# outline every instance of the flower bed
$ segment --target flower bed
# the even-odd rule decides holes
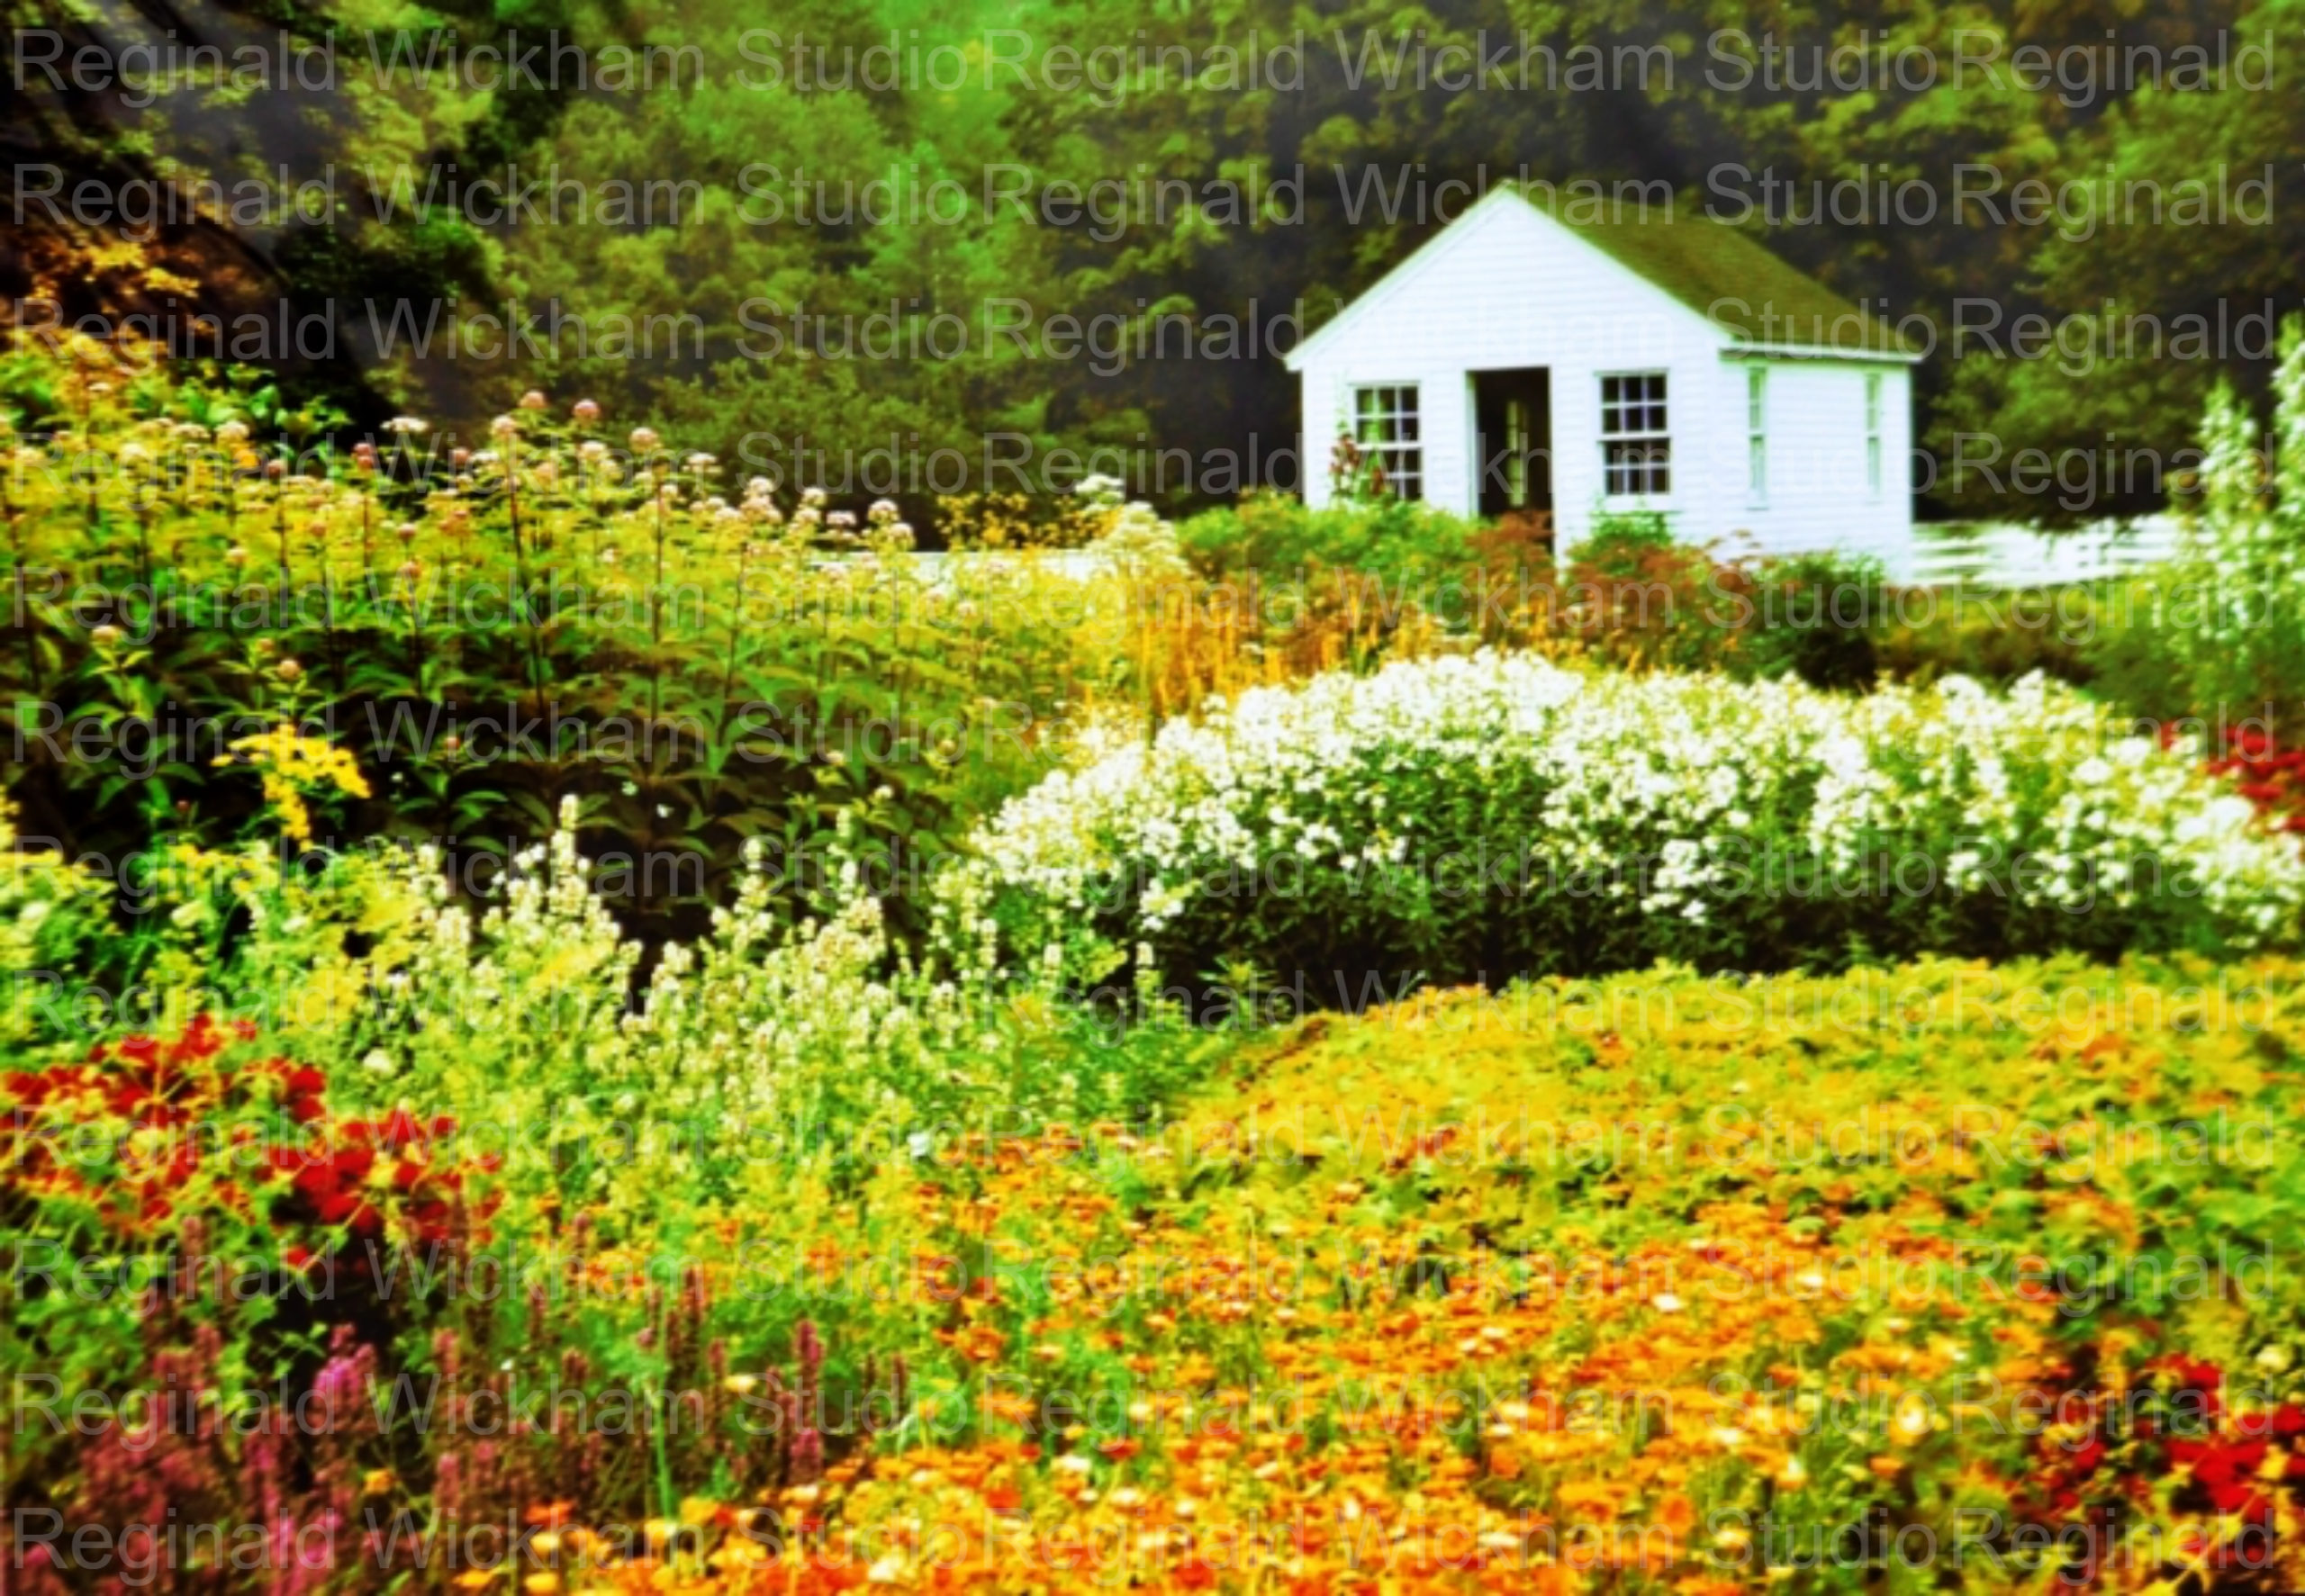
[[[691,1533],[568,1572],[592,1507],[508,1550],[505,1573],[536,1589],[800,1591],[1477,1591],[1907,1590],[1952,1573],[1981,1586],[2215,1593],[2292,1589],[2305,1568],[2305,1376],[2297,1364],[2300,1293],[2282,1259],[2300,1159],[2291,1124],[2305,996],[2296,963],[2001,966],[1941,960],[1844,977],[1730,981],[1666,974],[1430,994],[1351,1022],[1321,1015],[1241,1052],[1232,1083],[1197,1094],[1172,1123],[976,1141],[930,1160],[893,1215],[914,1267],[894,1293],[915,1323],[906,1419],[801,1483],[693,1507]],[[791,1530],[766,1534],[746,1515],[766,1505]]]
[[[0,1366],[28,1416],[2,1447],[8,1524],[0,1555],[33,1596],[215,1576],[218,1589],[382,1589],[408,1561],[470,1575],[475,1546],[530,1556],[549,1550],[579,1502],[590,1528],[569,1536],[572,1560],[696,1533],[646,1518],[681,1500],[677,1481],[744,1498],[809,1485],[833,1458],[869,1443],[876,1411],[846,1391],[884,1389],[873,1364],[834,1366],[811,1321],[792,1322],[791,1376],[748,1343],[786,1330],[728,1249],[666,1264],[651,1237],[620,1247],[614,1211],[589,1204],[561,1229],[548,1203],[506,1214],[500,1155],[465,1150],[458,1121],[400,1106],[371,1118],[341,1114],[322,1070],[260,1050],[257,1027],[200,1016],[174,1038],[132,1035],[77,1061],[0,1074],[0,1220],[20,1289]],[[714,1505],[720,1523],[782,1534],[776,1520]],[[882,1406],[901,1410],[905,1365],[891,1362]],[[177,1522],[221,1528],[211,1539],[167,1539]]]
[[[1022,1141],[992,1150],[927,1199],[923,1240],[981,1285],[951,1308],[950,1357],[921,1376],[982,1393],[926,1433],[937,1442],[853,1486],[827,1552],[853,1578],[869,1547],[899,1589],[1017,1589],[1039,1568],[1143,1591],[1906,1589],[1954,1575],[1975,1586],[2215,1591],[2295,1588],[2305,1495],[2305,1375],[2296,1360],[2300,1291],[2282,1258],[2294,1181],[2300,969],[2286,960],[2212,967],[2191,959],[2107,967],[1930,962],[1842,977],[1731,981],[1654,974],[1430,994],[1351,1022],[1319,1015],[1242,1057],[1233,1087],[1203,1094],[1159,1135]],[[938,1529],[1002,1514],[1015,1532],[958,1566],[937,1566]]]
[[[1047,780],[981,828],[977,888],[1024,944],[1069,943],[1081,965],[1104,958],[1089,937],[1151,942],[1164,971],[1190,977],[1226,959],[1252,960],[1283,981],[1373,971],[1459,979],[1636,968],[1660,958],[1748,969],[1929,951],[2003,956],[2069,948],[2106,954],[2132,947],[2247,948],[2288,934],[2305,884],[2295,850],[2183,751],[2160,749],[2070,689],[2032,677],[2000,696],[1962,679],[1845,699],[1788,682],[1573,672],[1529,657],[1483,654],[1256,690]]]
[[[2305,833],[2305,748],[2279,746],[2262,731],[2252,728],[2235,733],[2228,739],[2225,753],[2206,765],[2210,773],[2230,778],[2237,791],[2282,830]]]

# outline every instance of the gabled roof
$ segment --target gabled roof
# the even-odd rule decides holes
[[[1599,220],[1565,213],[1551,218],[1707,319],[1739,343],[1806,348],[1841,354],[1905,355],[1893,328],[1774,254],[1740,229],[1692,210],[1609,204]]]
[[[1518,202],[1590,245],[1702,317],[1733,347],[1829,357],[1912,360],[1918,357],[1888,324],[1778,257],[1744,231],[1695,210],[1606,201],[1553,211],[1509,185],[1489,194],[1290,352],[1287,364],[1296,370],[1309,349],[1372,302],[1399,287],[1478,215],[1499,203]]]

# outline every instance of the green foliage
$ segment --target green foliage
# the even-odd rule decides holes
[[[1179,523],[1179,537],[1199,573],[1238,592],[1297,581],[1299,602],[1317,609],[1341,583],[1372,609],[1404,617],[1414,610],[1460,634],[1629,667],[1718,670],[1744,680],[1794,675],[1812,686],[1862,691],[1881,677],[1923,683],[1953,674],[2005,685],[2036,672],[2081,684],[2111,669],[2109,631],[2127,623],[2137,606],[2087,584],[2008,592],[1961,588],[1894,589],[1878,562],[1827,552],[1722,561],[1713,551],[1678,542],[1662,514],[1611,513],[1556,566],[1549,542],[1508,543],[1509,532],[1389,498],[1311,512],[1294,498],[1261,492]]]
[[[1198,571],[1219,580],[1253,573],[1270,577],[1301,577],[1324,566],[1346,569],[1392,584],[1428,583],[1464,573],[1477,562],[1478,525],[1425,503],[1385,496],[1311,510],[1294,496],[1262,491],[1246,495],[1235,505],[1204,511],[1178,523],[1178,538]]]
[[[2084,651],[2092,684],[2104,698],[2149,719],[2175,724],[2192,717],[2202,699],[2183,666],[2183,645],[2176,631],[2196,618],[2176,571],[2165,567],[2129,578],[2116,587],[2104,624],[2090,636]]]
[[[726,901],[746,844],[769,848],[795,906],[823,888],[833,817],[852,815],[872,868],[896,881],[923,879],[978,812],[1041,773],[1059,714],[1104,692],[1129,692],[1129,653],[1111,639],[1143,562],[1133,553],[1104,584],[1024,564],[924,567],[893,505],[848,508],[815,492],[782,500],[758,478],[729,500],[717,460],[670,452],[649,429],[606,435],[593,410],[556,417],[523,405],[496,425],[494,450],[448,455],[411,419],[381,452],[296,455],[297,417],[243,372],[172,383],[24,353],[0,362],[0,384],[50,436],[14,450],[5,554],[17,602],[0,621],[0,716],[26,753],[9,778],[29,835],[134,867],[158,842],[225,843],[267,808],[255,783],[220,771],[233,740],[288,721],[339,743],[372,780],[365,793],[332,792],[317,816],[327,838],[437,841],[459,882],[475,888],[550,829],[557,802],[573,795],[602,890],[654,936],[699,930],[707,905]],[[1143,553],[1145,528],[1109,506],[1081,512]]]
[[[2028,252],[2010,308],[2038,311],[2043,333],[2030,347],[2017,347],[2012,318],[1943,365],[1950,383],[1926,433],[1940,462],[1960,452],[1981,467],[1949,475],[1939,493],[1984,512],[2072,523],[2147,509],[2188,491],[2191,429],[2220,383],[2233,383],[2251,404],[2265,396],[2278,356],[2273,319],[2292,298],[2293,264],[2305,243],[2286,176],[2305,149],[2305,117],[2295,97],[2258,80],[2305,15],[2296,0],[2260,0],[2218,18],[2228,75],[2220,82],[2102,95],[2102,114],[2056,158],[2073,185],[2073,204]],[[2019,449],[2038,450],[2062,479],[2053,491],[2020,486],[2012,458]],[[2204,13],[2160,23],[2175,33],[2209,20]],[[2139,18],[2121,22],[2123,43],[2137,46]]]
[[[1675,539],[1669,517],[1661,512],[1646,510],[1608,510],[1595,516],[1588,537],[1568,550],[1568,561],[1605,580],[1631,580],[1649,575],[1659,556],[1694,557],[1700,553]]]
[[[2098,645],[2125,611],[2120,582],[2006,590],[1977,589],[1959,585],[1889,595],[1887,622],[1876,644],[1883,672],[1895,680],[1926,682],[1954,674],[2005,684],[2036,672],[2085,686],[2098,680]],[[2115,702],[2132,701],[2116,694]]]
[[[1827,552],[1721,562],[1709,551],[1676,541],[1668,517],[1652,511],[1600,517],[1591,536],[1570,549],[1562,601],[1580,639],[1601,659],[1686,669],[1717,669],[1741,679],[1771,679],[1789,674],[1819,688],[1859,690],[1871,687],[1879,672],[1876,642],[1892,611],[1892,594],[1879,562]]]
[[[2294,733],[2305,673],[2305,318],[2291,316],[2283,323],[2271,432],[2264,437],[2227,386],[2215,392],[2202,420],[2201,507],[2173,576],[2176,583],[2197,591],[2203,614],[2173,618],[2165,631],[2198,713],[2217,708],[2234,713],[2264,715]]]
[[[1754,622],[1742,632],[1740,667],[1754,676],[1773,677],[1790,672],[1814,687],[1860,690],[1874,683],[1879,665],[1876,640],[1891,610],[1885,568],[1876,560],[1818,554],[1762,561],[1753,576]]]
[[[2292,741],[2305,720],[2305,320],[2293,317],[2283,324],[2271,431],[2266,436],[2228,384],[2217,387],[2202,415],[2200,500],[2176,558],[2120,586],[2110,624],[2093,640],[2087,655],[2102,691],[2143,715],[2166,720],[2198,719],[2227,733],[2248,724]]]

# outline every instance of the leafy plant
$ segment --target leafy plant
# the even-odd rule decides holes
[[[716,460],[672,451],[651,428],[611,439],[589,400],[556,417],[535,392],[491,426],[489,448],[447,447],[420,418],[402,417],[344,456],[295,452],[306,424],[254,391],[151,372],[123,392],[100,349],[71,360],[30,346],[5,358],[16,392],[50,393],[45,431],[10,437],[6,554],[18,601],[0,619],[0,687],[25,758],[10,778],[27,830],[68,853],[134,861],[163,838],[215,844],[265,819],[269,801],[254,785],[206,778],[213,760],[240,763],[252,737],[327,738],[366,775],[362,789],[341,789],[294,842],[436,842],[459,882],[480,883],[553,828],[562,796],[579,798],[585,843],[619,913],[655,939],[698,931],[711,904],[728,901],[747,845],[776,853],[797,910],[823,885],[836,814],[849,813],[877,870],[899,877],[928,873],[978,813],[1047,769],[1053,733],[1083,703],[1147,699],[1136,636],[1159,609],[1131,596],[1178,575],[1144,554],[1166,534],[1158,521],[1090,496],[1070,513],[1108,544],[1086,574],[1025,563],[925,567],[894,502],[847,509],[815,489],[782,500],[763,477],[724,497]],[[912,894],[898,894],[890,909],[907,935]]]
[[[1821,554],[1764,560],[1753,573],[1751,596],[1756,617],[1740,638],[1740,669],[1765,678],[1790,672],[1813,687],[1860,690],[1873,685],[1880,665],[1876,638],[1885,629],[1890,606],[1885,570],[1877,561]]]

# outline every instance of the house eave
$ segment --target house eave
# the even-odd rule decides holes
[[[1834,361],[1865,364],[1881,363],[1918,365],[1924,356],[1910,350],[1881,347],[1821,346],[1731,340],[1721,350],[1723,359],[1745,358]]]

